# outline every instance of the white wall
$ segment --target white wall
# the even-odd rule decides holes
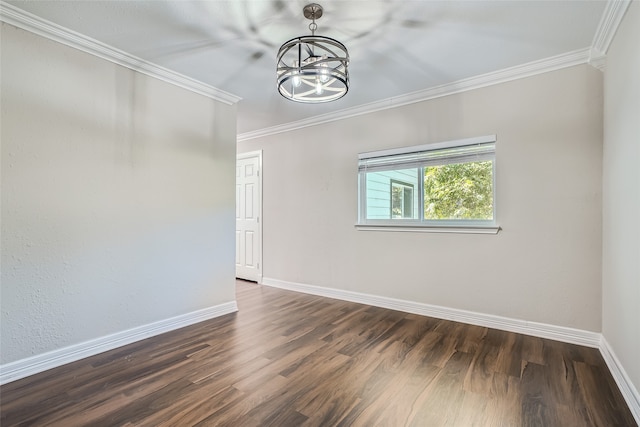
[[[632,2],[608,52],[605,76],[604,121],[603,202],[603,335],[613,350],[637,391],[640,390],[640,162],[640,3]]]
[[[264,278],[358,292],[599,332],[601,327],[601,227],[602,73],[586,64],[494,86],[303,129],[238,143],[239,152],[263,149],[264,229]],[[357,231],[354,227],[357,217],[357,153],[478,136],[497,134],[497,220],[503,230],[497,235],[474,235]]]
[[[236,106],[229,106],[2,23],[1,176],[2,193],[1,364],[6,363],[235,300],[234,285],[234,183]]]

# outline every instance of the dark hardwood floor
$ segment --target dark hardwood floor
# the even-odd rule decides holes
[[[632,426],[636,425],[598,350],[501,331],[270,288],[239,281],[237,288],[239,312],[158,336],[1,386],[1,426],[19,425],[50,426],[373,426]]]

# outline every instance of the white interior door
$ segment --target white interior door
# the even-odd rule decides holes
[[[261,164],[262,152],[245,153],[237,155],[236,174],[236,277],[260,283],[262,278],[262,241],[261,218],[262,209],[261,184]]]

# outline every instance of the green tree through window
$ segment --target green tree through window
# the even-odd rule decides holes
[[[493,220],[493,166],[491,161],[483,161],[424,167],[424,219],[429,220],[456,219],[476,219]]]

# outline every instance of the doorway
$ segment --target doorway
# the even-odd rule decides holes
[[[261,283],[262,276],[262,166],[262,150],[238,154],[236,166],[236,277],[242,279],[253,281]]]

